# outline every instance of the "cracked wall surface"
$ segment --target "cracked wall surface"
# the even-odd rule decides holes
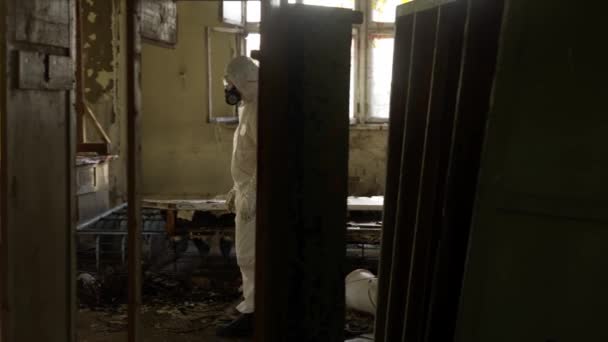
[[[110,202],[112,206],[123,202],[126,198],[126,106],[125,102],[126,94],[126,62],[125,55],[121,52],[126,51],[126,22],[124,1],[116,0],[86,0],[82,2],[81,16],[83,32],[82,36],[83,42],[82,46],[85,102],[91,109],[112,141],[111,154],[118,155],[118,159],[111,162],[109,169]],[[85,121],[87,140],[91,142],[101,142],[101,138],[89,121]]]

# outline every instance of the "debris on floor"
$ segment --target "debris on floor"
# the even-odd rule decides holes
[[[238,283],[223,289],[210,289],[187,285],[166,275],[158,274],[151,274],[145,277],[143,292],[143,300],[142,313],[145,318],[154,328],[176,334],[186,334],[198,332],[224,323],[236,317],[231,310],[239,299]],[[107,333],[126,331],[127,323],[127,306],[123,303],[119,304],[112,300],[100,303],[99,298],[110,299],[114,296],[102,293],[109,288],[100,280],[96,279],[90,274],[79,275],[79,284],[80,314],[93,314],[98,319],[88,327],[94,332]]]
[[[197,211],[178,214],[176,220],[176,236],[168,236],[165,231],[166,213],[158,209],[145,209],[142,214],[144,229],[142,245],[143,290],[142,321],[145,342],[166,341],[180,342],[209,341],[227,341],[214,336],[215,329],[237,317],[236,306],[240,300],[240,273],[235,259],[233,238],[223,230],[229,231],[234,219],[228,215],[219,216]],[[128,281],[126,259],[126,213],[124,208],[79,231],[78,266],[78,296],[80,307],[78,321],[80,342],[99,342],[123,340],[127,330],[127,285]],[[351,230],[345,273],[364,267],[374,272],[377,264],[378,249],[377,245],[378,217],[353,217],[352,221],[373,222],[369,224],[359,223],[355,226],[349,226]],[[374,317],[368,314],[348,310],[346,314],[345,333],[346,338],[362,338],[373,331]]]
[[[359,312],[352,310],[347,310],[346,314],[345,333],[345,338],[353,338],[358,337],[362,335],[372,333],[374,328],[374,316],[370,314]]]

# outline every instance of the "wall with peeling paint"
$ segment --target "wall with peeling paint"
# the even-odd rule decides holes
[[[224,194],[233,186],[230,172],[233,126],[207,123],[207,95],[205,35],[205,26],[220,26],[218,2],[178,2],[178,44],[173,48],[162,47],[151,43],[143,43],[142,60],[143,113],[142,130],[143,193],[147,197],[179,197],[184,198],[211,197]],[[351,133],[350,178],[350,193],[357,195],[384,194],[387,130],[362,130],[352,129]],[[223,69],[213,70],[216,75],[223,74]]]
[[[384,129],[364,130],[353,128],[350,133],[349,177],[349,193],[353,195],[363,196],[384,195],[385,185],[388,131]]]
[[[143,113],[142,134],[143,191],[146,196],[163,197],[207,197],[225,193],[230,190],[232,183],[229,169],[232,146],[233,127],[207,123],[207,95],[205,35],[205,26],[220,26],[218,4],[214,2],[178,2],[178,42],[174,49],[144,42],[142,53],[142,107]]]
[[[126,95],[126,62],[125,55],[121,52],[126,51],[126,41],[120,37],[126,37],[126,20],[123,0],[83,0],[82,4],[83,50],[83,68],[85,92],[85,103],[90,107],[112,141],[111,153],[120,157],[116,160],[112,161],[109,167],[110,204],[116,205],[124,201],[126,196],[126,121],[125,101]],[[89,121],[85,121],[87,142],[101,142],[101,138]]]

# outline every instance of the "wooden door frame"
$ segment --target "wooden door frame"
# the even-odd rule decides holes
[[[7,119],[8,113],[7,92],[14,86],[14,77],[5,77],[11,68],[8,64],[11,60],[7,54],[9,41],[15,39],[7,34],[7,25],[15,20],[7,17],[9,13],[14,14],[14,10],[9,12],[9,6],[15,6],[15,2],[4,1],[0,6],[0,73],[3,77],[0,86],[0,261],[0,305],[0,341],[8,341],[10,317],[4,306],[7,294],[5,285],[9,281],[6,266],[9,261],[7,234],[8,224],[7,214],[8,210],[8,141]],[[68,251],[66,260],[67,280],[66,296],[67,306],[67,334],[70,342],[76,342],[77,338],[76,321],[77,312],[76,307],[77,300],[76,293],[76,236],[77,216],[75,163],[76,159],[76,132],[75,105],[76,99],[74,87],[66,92],[66,133],[65,138],[67,153],[66,163],[67,177],[65,195],[68,200],[65,213],[67,224],[65,238]],[[75,67],[78,52],[77,47],[76,0],[67,0],[70,15],[69,32],[69,55]]]
[[[0,260],[4,260],[8,260],[8,253],[5,240],[7,223],[7,219],[6,215],[7,209],[7,189],[8,185],[7,164],[6,158],[7,152],[7,128],[7,91],[8,81],[3,77],[0,81],[0,181]],[[7,59],[7,42],[6,37],[7,17],[7,5],[5,1],[0,6],[0,75],[6,75]],[[7,319],[3,306],[5,302],[5,285],[7,282],[7,273],[4,265],[6,261],[0,262],[0,342],[4,342],[8,341],[7,334]]]
[[[141,184],[142,180],[141,159],[141,131],[140,127],[141,113],[141,39],[139,23],[141,12],[141,0],[122,0],[126,2],[127,28],[127,155],[127,182],[128,206],[128,342],[143,342],[143,331],[141,325],[142,288],[141,247],[141,234],[142,230],[141,213]]]

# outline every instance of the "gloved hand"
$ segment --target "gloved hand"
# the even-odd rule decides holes
[[[226,205],[229,212],[234,213],[236,213],[235,202],[236,193],[235,189],[232,189],[227,195],[226,201]]]

